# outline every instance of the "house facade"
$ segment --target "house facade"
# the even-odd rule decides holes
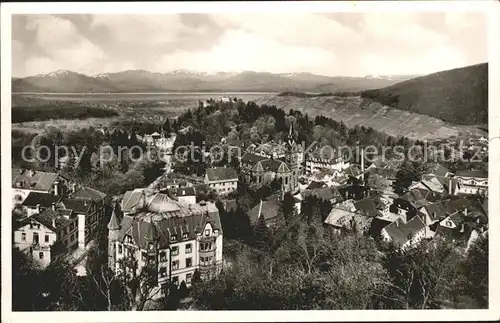
[[[156,296],[160,297],[165,295],[170,281],[176,284],[185,283],[190,286],[195,270],[199,270],[202,277],[210,277],[220,271],[222,264],[223,234],[217,207],[213,203],[203,202],[188,206],[171,199],[168,195],[149,191],[144,189],[138,189],[126,193],[127,199],[122,200],[123,217],[118,217],[115,211],[108,225],[109,233],[108,239],[109,243],[109,267],[117,273],[126,273],[128,269],[123,265],[125,260],[133,260],[137,265],[136,271],[140,271],[145,265],[152,265],[157,275],[156,280]]]
[[[13,245],[22,251],[32,256],[33,260],[42,268],[47,267],[54,258],[52,247],[56,241],[61,241],[63,246],[68,252],[76,248],[78,244],[77,237],[77,224],[78,218],[72,212],[68,212],[57,210],[50,208],[23,220],[15,225]]]
[[[455,193],[458,194],[479,194],[488,195],[488,174],[486,171],[478,170],[467,170],[463,171],[457,171],[453,179],[457,182],[457,185]]]
[[[211,189],[215,190],[219,194],[223,195],[228,194],[237,190],[238,184],[238,174],[234,169],[230,168],[221,168],[211,168],[207,169],[204,182]]]
[[[60,196],[70,187],[70,183],[68,179],[55,173],[24,169],[12,169],[12,187],[13,191],[12,198],[12,202],[13,206],[21,204],[26,198],[30,192],[45,194],[50,194],[56,196]]]

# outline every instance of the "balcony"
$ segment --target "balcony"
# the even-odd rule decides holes
[[[215,247],[211,248],[213,249],[205,250],[203,250],[199,249],[199,256],[202,257],[215,257]]]

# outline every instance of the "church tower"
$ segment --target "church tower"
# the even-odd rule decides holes
[[[115,273],[116,269],[117,245],[118,240],[121,227],[121,222],[117,215],[117,207],[115,206],[112,213],[110,220],[107,226],[108,228],[108,265]]]
[[[287,189],[289,191],[294,192],[298,190],[298,177],[300,173],[300,150],[296,140],[295,135],[293,128],[293,124],[291,122],[288,135],[286,137],[286,156],[285,160],[289,166],[291,170],[289,181],[289,185]]]

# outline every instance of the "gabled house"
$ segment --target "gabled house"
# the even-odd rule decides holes
[[[196,195],[194,187],[185,187],[181,188],[177,188],[176,193],[176,197],[179,202],[187,204],[195,204],[196,202]]]
[[[221,167],[219,168],[211,168],[207,169],[204,182],[208,185],[208,187],[214,190],[219,194],[228,194],[237,190],[238,179],[238,175],[235,169],[229,168],[225,168]]]
[[[461,170],[456,172],[454,178],[457,182],[457,187],[456,194],[481,194],[488,195],[488,172],[483,170]]]
[[[78,247],[83,249],[95,236],[98,224],[104,215],[105,209],[105,200],[106,194],[88,187],[83,187],[78,189],[73,193],[70,196],[62,198],[58,204],[58,207],[62,209],[71,210],[78,218]]]
[[[280,203],[280,198],[278,195],[274,195],[265,200],[261,200],[258,204],[248,211],[248,216],[252,227],[256,226],[259,217],[263,216],[266,224],[270,229],[274,230],[278,229],[280,222],[279,216],[280,214],[279,210],[281,206]]]
[[[35,192],[29,192],[27,196],[24,200],[20,205],[21,209],[28,217],[40,213],[44,210],[52,207],[61,197],[50,194]]]
[[[31,191],[32,192],[46,194],[50,194],[56,196],[62,195],[63,191],[63,186],[69,186],[65,179],[60,177],[58,173],[45,172],[36,170],[18,169],[13,168],[12,173],[13,205],[21,204]]]
[[[71,251],[77,247],[77,237],[78,219],[72,211],[59,210],[50,208],[26,218],[14,226],[14,238],[13,245],[22,251],[31,255],[35,262],[43,268],[47,267],[54,258],[56,256],[52,247],[56,241],[61,241],[62,245],[67,251]]]
[[[425,236],[425,230],[426,226],[420,217],[421,216],[416,215],[406,222],[401,219],[398,219],[392,223],[388,225],[381,230],[381,235],[384,241],[392,242],[399,246],[403,249],[410,247],[415,244],[421,241]]]
[[[220,271],[222,264],[223,233],[218,210],[214,203],[203,202],[187,205],[178,202],[172,199],[167,195],[142,189],[126,192],[121,207],[124,217],[118,217],[117,212],[113,212],[108,227],[109,231],[108,242],[109,267],[115,272],[130,273],[134,270],[123,266],[126,260],[137,260],[137,271],[147,265],[151,265],[157,272],[155,279],[157,286],[150,297],[156,298],[167,295],[169,284],[179,285],[183,281],[190,287],[195,270],[199,270],[202,278],[208,278]]]

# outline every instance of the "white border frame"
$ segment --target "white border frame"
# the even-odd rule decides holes
[[[307,1],[303,2],[186,2],[154,3],[150,2],[132,3],[1,3],[1,68],[2,74],[1,91],[1,130],[2,148],[1,153],[2,169],[1,173],[2,201],[11,201],[11,96],[11,14],[71,14],[98,13],[134,14],[201,13],[248,12],[333,12],[337,11],[352,12],[374,11],[383,12],[428,11],[469,11],[484,12],[489,15],[489,134],[490,138],[489,169],[490,178],[489,197],[490,264],[489,269],[489,310],[413,310],[291,311],[218,311],[134,312],[11,312],[11,216],[10,203],[3,203],[2,210],[2,274],[2,319],[8,322],[12,321],[63,322],[73,321],[84,322],[117,322],[166,321],[185,322],[268,321],[331,321],[335,320],[352,321],[450,320],[454,321],[471,320],[500,320],[500,281],[493,268],[498,268],[499,254],[492,246],[499,245],[500,213],[499,203],[500,199],[499,183],[500,179],[500,132],[498,124],[500,120],[500,74],[499,53],[500,35],[500,3],[492,1],[408,1],[326,2]]]

